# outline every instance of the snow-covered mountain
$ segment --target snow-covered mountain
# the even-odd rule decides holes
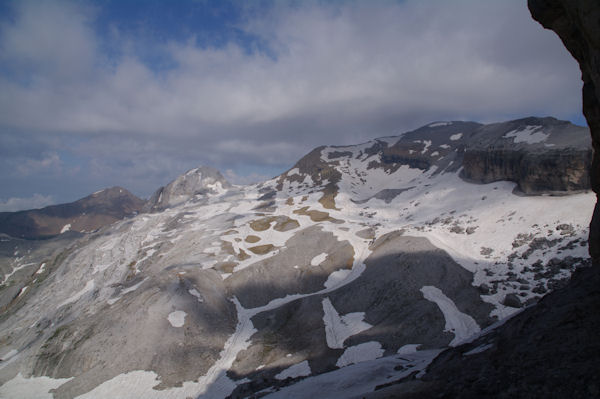
[[[421,371],[443,349],[466,341],[562,284],[577,266],[587,265],[587,228],[596,199],[589,189],[590,142],[588,130],[551,118],[528,118],[489,126],[471,122],[435,122],[414,131],[353,146],[316,148],[283,175],[258,185],[232,186],[216,171],[206,168],[193,169],[155,193],[146,212],[70,242],[53,240],[34,246],[8,237],[1,238],[3,281],[0,286],[0,397],[122,398],[327,397],[352,397],[371,391],[378,385]]]

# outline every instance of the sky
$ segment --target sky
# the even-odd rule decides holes
[[[0,211],[14,211],[73,201],[105,187],[121,185],[140,197],[149,197],[155,190],[191,168],[206,164],[219,169],[232,183],[245,184],[271,178],[290,168],[297,160],[316,146],[353,144],[408,131],[437,120],[468,120],[490,123],[530,116],[552,116],[585,125],[581,110],[580,70],[554,33],[545,30],[530,17],[525,0],[372,0],[356,1],[100,0],[92,1],[0,0]]]

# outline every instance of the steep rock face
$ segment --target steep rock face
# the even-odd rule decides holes
[[[462,176],[468,180],[483,183],[505,180],[516,182],[520,190],[526,194],[563,193],[589,189],[590,185],[589,171],[592,155],[589,137],[585,128],[551,118],[537,118],[532,117],[509,122],[487,125],[480,128],[464,155]]]
[[[40,209],[0,213],[0,232],[14,237],[31,239],[51,237],[68,231],[89,232],[122,219],[127,216],[132,215],[141,210],[145,202],[128,191],[120,187],[112,187],[97,192],[79,200],[71,203],[50,206]]]
[[[595,193],[600,194],[600,46],[600,4],[595,0],[528,0],[528,5],[533,18],[539,22],[546,28],[556,32],[568,50],[579,63],[582,74],[583,86],[583,111],[590,128],[595,153],[592,165],[591,176],[591,186]],[[597,201],[590,228],[590,253],[595,263],[600,263],[600,203]]]
[[[144,209],[147,211],[156,211],[181,204],[191,199],[197,195],[217,194],[232,186],[222,175],[219,171],[213,168],[205,166],[200,167],[193,169],[178,177],[166,186],[158,189],[153,195]]]

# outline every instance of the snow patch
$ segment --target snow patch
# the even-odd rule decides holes
[[[15,377],[0,387],[0,398],[38,399],[53,399],[54,395],[50,391],[59,387],[73,378],[55,379],[48,377],[38,377],[24,378],[22,374],[18,373]]]
[[[432,141],[430,140],[423,140],[423,142],[425,146],[423,150],[422,149],[421,154],[423,154],[427,152],[432,143]]]
[[[514,130],[507,133],[502,138],[514,138],[513,143],[519,143],[524,142],[528,144],[534,144],[542,142],[546,140],[549,136],[549,134],[541,132],[542,126],[527,126],[521,130]]]
[[[197,298],[198,302],[202,303],[203,301],[204,303],[204,299],[202,296],[200,292],[195,289],[191,289],[187,291],[193,296]]]
[[[307,360],[301,362],[291,366],[281,372],[274,377],[279,380],[284,380],[288,378],[295,378],[305,376],[309,376],[312,372],[310,368],[309,364]]]
[[[349,269],[341,269],[331,273],[328,277],[328,278],[324,284],[325,288],[332,288],[338,285],[342,282],[350,275],[352,271]]]
[[[266,399],[297,399],[316,398],[323,399],[360,398],[364,394],[375,391],[376,386],[384,384],[394,380],[398,380],[416,372],[422,372],[441,351],[437,350],[420,351],[400,358],[396,356],[385,357],[355,364],[326,373],[306,378],[294,384],[285,387],[264,397]]]
[[[41,274],[45,271],[45,267],[46,263],[42,263],[40,267],[36,273],[37,275]]]
[[[384,351],[382,348],[380,343],[376,341],[371,341],[347,348],[337,361],[335,366],[344,367],[353,364],[371,360],[374,360],[383,356]]]
[[[19,297],[23,295],[27,290],[29,288],[28,286],[24,286],[23,289],[22,287],[17,297]]]
[[[344,349],[344,341],[350,336],[355,335],[372,327],[373,326],[363,321],[366,312],[355,312],[340,316],[332,304],[329,298],[325,298],[322,302],[324,313],[323,319],[325,324],[326,340],[328,347],[333,349],[337,348]]]
[[[422,345],[420,344],[407,344],[398,349],[397,354],[403,355],[417,352],[418,348]]]
[[[62,234],[70,230],[71,228],[71,224],[67,224],[63,226],[60,232],[60,234]]]
[[[454,333],[455,337],[450,343],[450,346],[456,346],[471,336],[479,332],[480,328],[472,317],[459,311],[454,302],[444,294],[439,288],[432,286],[423,286],[420,291],[423,293],[424,298],[432,302],[436,303],[442,312],[446,321],[445,330]]]
[[[317,266],[321,264],[327,258],[328,254],[326,253],[322,253],[318,255],[314,257],[313,257],[310,263],[313,266]]]
[[[464,133],[456,133],[458,134],[451,135],[450,138],[451,141],[456,141],[462,138],[463,134]]]
[[[447,126],[452,124],[452,122],[435,122],[430,124],[427,126],[431,128],[433,127],[436,127]]]
[[[185,322],[185,318],[187,315],[187,313],[183,311],[177,311],[171,312],[168,316],[168,320],[172,326],[178,328],[183,326]]]

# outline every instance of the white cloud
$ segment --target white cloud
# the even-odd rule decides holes
[[[91,148],[89,153],[100,177],[102,165],[123,164],[121,175],[140,176],[152,161],[175,168],[195,157],[196,164],[209,163],[217,167],[232,168],[231,163],[261,165],[291,165],[308,150],[322,144],[346,144],[414,128],[434,120],[467,119],[486,122],[537,114],[568,118],[581,110],[580,75],[576,64],[555,35],[533,22],[523,0],[489,1],[437,1],[407,0],[399,3],[366,1],[288,4],[277,2],[265,12],[252,12],[252,6],[239,30],[260,37],[267,52],[250,51],[233,42],[219,48],[196,47],[194,37],[182,42],[154,43],[148,50],[174,60],[174,68],[156,72],[138,56],[135,50],[148,45],[143,39],[117,31],[102,38],[93,30],[94,9],[74,2],[15,2],[15,19],[0,22],[0,61],[10,73],[0,73],[0,127],[28,131],[40,138],[60,132],[66,145],[70,138],[110,135],[114,152]],[[117,59],[101,51],[105,47],[119,48]],[[146,144],[150,151],[144,154],[130,142]]]
[[[51,205],[55,203],[54,197],[50,195],[45,196],[37,193],[32,196],[33,197],[23,198],[13,197],[6,200],[0,200],[0,212],[12,212],[22,210],[35,209],[42,208],[46,206]]]

